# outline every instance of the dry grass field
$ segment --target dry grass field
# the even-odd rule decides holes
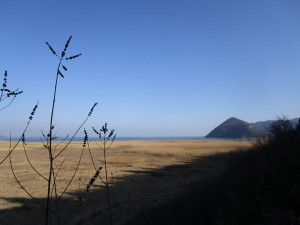
[[[115,141],[107,153],[108,169],[111,184],[110,193],[112,203],[113,223],[115,225],[123,223],[142,207],[153,206],[183,190],[186,185],[196,180],[211,179],[221,174],[226,168],[226,157],[222,153],[239,148],[247,147],[251,144],[247,141],[227,141],[197,140],[179,141]],[[91,162],[88,149],[85,149],[80,167],[65,196],[60,200],[59,209],[51,209],[60,211],[61,224],[108,224],[108,215],[104,187],[98,179],[92,187],[89,193],[85,192],[85,188],[90,179],[96,173]],[[9,160],[6,160],[0,167],[0,225],[41,225],[43,220],[43,210],[19,187],[12,174]],[[21,183],[35,198],[44,204],[47,188],[47,182],[36,174],[29,166],[21,144],[12,154],[13,168]],[[62,160],[66,159],[58,175],[57,182],[58,194],[62,192],[73,175],[82,149],[82,143],[72,143],[68,149],[61,156],[55,166],[59,167]],[[44,176],[48,176],[48,154],[46,149],[42,147],[42,143],[27,143],[26,147],[28,155],[33,166]],[[91,142],[90,147],[98,168],[103,165],[102,149],[98,149],[96,142]],[[6,155],[9,147],[9,142],[1,141],[0,146],[0,160]],[[99,174],[104,178],[104,171]]]

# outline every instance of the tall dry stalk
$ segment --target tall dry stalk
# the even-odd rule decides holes
[[[55,191],[56,200],[58,200],[58,196],[56,190],[56,177],[53,165],[54,160],[64,151],[74,138],[83,125],[91,115],[97,103],[94,104],[87,117],[77,130],[70,140],[66,145],[58,154],[54,155],[53,152],[53,141],[56,137],[53,135],[53,131],[54,127],[53,122],[57,92],[58,78],[65,78],[61,70],[67,71],[67,67],[61,63],[64,61],[75,59],[81,55],[81,53],[72,56],[66,57],[66,53],[68,49],[72,36],[70,36],[65,45],[63,50],[59,56],[52,46],[47,42],[46,43],[53,55],[57,57],[59,62],[57,67],[56,74],[52,104],[51,113],[50,117],[49,132],[47,136],[47,147],[49,155],[49,171],[48,180],[47,197],[46,210],[45,221],[45,225],[48,225],[50,220],[50,213],[52,196],[53,188]],[[71,180],[72,181],[75,175],[75,173]],[[80,156],[79,165],[81,158]],[[76,172],[78,168],[74,171]],[[68,187],[70,183],[66,186]]]
[[[99,141],[102,145],[102,148],[96,141],[99,150],[102,149],[103,151],[104,171],[105,176],[104,179],[100,176],[100,171],[102,168],[101,166],[97,169],[94,158],[89,147],[89,151],[90,155],[94,168],[96,172],[94,176],[90,179],[89,183],[86,188],[86,191],[89,192],[91,185],[95,182],[98,177],[102,183],[105,187],[106,191],[106,195],[108,208],[109,216],[109,224],[112,225],[112,213],[110,197],[109,190],[110,183],[108,179],[107,159],[106,154],[107,152],[110,148],[116,137],[116,133],[114,136],[114,132],[113,128],[110,132],[108,132],[107,123],[105,123],[105,124],[98,132],[93,126],[93,131],[97,134]],[[87,132],[86,135],[87,137]]]
[[[30,190],[23,185],[15,172],[13,164],[12,153],[16,146],[10,148],[9,152],[5,158],[0,163],[1,164],[5,159],[9,158],[12,172],[14,177],[21,189],[27,193],[45,212],[44,223],[46,225],[54,224],[58,225],[62,224],[60,216],[59,202],[67,190],[74,178],[79,167],[83,155],[84,147],[82,149],[76,167],[72,173],[73,173],[67,182],[67,184],[59,194],[57,185],[57,179],[64,165],[70,154],[63,154],[75,137],[92,114],[95,107],[96,107],[97,103],[93,105],[88,114],[84,120],[68,141],[64,141],[65,145],[58,150],[58,146],[63,143],[55,144],[54,142],[57,138],[54,133],[55,126],[53,122],[54,120],[55,110],[59,79],[64,77],[62,71],[68,71],[67,67],[62,63],[74,59],[80,56],[82,54],[78,54],[71,56],[66,57],[66,55],[72,36],[70,36],[65,45],[63,50],[59,56],[52,46],[47,41],[46,43],[53,55],[58,58],[58,65],[56,71],[56,75],[52,103],[51,112],[49,122],[49,130],[46,136],[43,132],[42,134],[45,140],[44,145],[48,152],[49,164],[48,175],[46,176],[42,174],[39,170],[32,165],[31,160],[26,151],[25,137],[25,133],[37,107],[36,105],[30,117],[26,128],[18,142],[23,141],[23,147],[26,158],[32,170],[47,183],[46,203],[41,202],[30,193]],[[54,215],[52,209],[56,208],[56,222],[53,221]],[[54,161],[57,166],[54,169]]]

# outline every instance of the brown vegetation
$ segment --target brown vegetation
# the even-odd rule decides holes
[[[112,199],[112,214],[113,224],[121,224],[142,206],[149,205],[154,205],[182,190],[185,185],[202,177],[214,177],[223,172],[225,164],[223,158],[207,159],[202,157],[228,151],[234,149],[249,146],[250,142],[224,141],[194,141],[117,141],[112,145],[107,158],[108,173],[112,182],[110,191]],[[90,193],[84,191],[95,170],[90,160],[89,152],[85,150],[76,176],[70,186],[66,196],[60,202],[61,217],[65,219],[61,224],[93,224],[94,220],[107,225],[107,207],[104,186],[101,182],[96,180],[90,188]],[[41,224],[43,216],[42,210],[20,188],[12,176],[9,162],[5,161],[0,167],[1,172],[0,183],[0,218],[1,224]],[[41,201],[45,201],[47,188],[40,177],[36,177],[27,162],[22,148],[18,146],[12,154],[12,160],[16,173],[20,178],[21,184],[30,188],[32,195]],[[63,153],[69,157],[64,164],[57,181],[62,187],[66,185],[73,173],[82,149],[82,143],[71,143],[69,148]],[[48,152],[41,143],[28,143],[26,149],[32,164],[46,177],[49,171]],[[103,164],[103,153],[99,151],[98,146],[95,142],[91,142],[90,147],[95,160],[99,165]],[[7,154],[9,143],[2,141],[0,145],[0,156]],[[192,164],[196,160],[201,160],[199,164]]]
[[[227,168],[224,174],[214,179],[197,180],[192,184],[188,185],[182,192],[162,203],[154,207],[146,207],[125,224],[132,225],[163,225],[167,224],[178,225],[183,225],[187,224],[192,225],[251,225],[258,224],[263,225],[300,224],[300,163],[300,122],[294,127],[287,118],[280,118],[272,124],[266,137],[261,138],[250,148],[245,151],[237,151],[221,154],[222,158],[227,157],[226,163]]]

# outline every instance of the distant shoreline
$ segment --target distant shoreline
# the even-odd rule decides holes
[[[206,138],[202,136],[169,136],[164,137],[116,137],[115,141],[166,141],[187,140],[185,141],[192,140],[222,140],[235,141],[233,140],[240,141],[251,140],[253,139],[245,138]],[[45,142],[46,140],[42,138],[38,137],[27,137],[25,141],[28,142]],[[79,142],[84,141],[84,137],[77,137],[72,141]],[[1,136],[0,141],[10,141],[10,138]],[[90,136],[89,141],[95,141],[100,140],[96,137],[91,137]],[[20,137],[12,137],[11,140],[14,141],[18,141]],[[54,141],[61,141],[64,139],[60,138],[59,138]],[[71,139],[67,139],[64,141],[68,141]]]

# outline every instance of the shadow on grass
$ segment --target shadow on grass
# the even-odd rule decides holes
[[[154,207],[169,199],[176,197],[180,193],[185,191],[188,185],[196,181],[209,180],[213,180],[225,171],[227,161],[230,155],[225,153],[201,158],[197,158],[183,164],[169,166],[159,169],[146,169],[143,171],[131,170],[132,168],[128,167],[129,175],[120,179],[115,178],[110,189],[110,194],[112,202],[112,206],[113,224],[124,224],[141,209],[145,207]],[[106,193],[104,187],[101,185],[95,187],[88,193],[83,191],[68,193],[66,197],[60,200],[59,209],[51,208],[54,215],[58,209],[60,216],[52,219],[52,224],[78,224],[108,224],[108,210],[106,200]],[[43,210],[31,199],[27,198],[3,198],[1,199],[16,204],[17,207],[0,210],[0,224],[18,225],[17,224],[27,225],[44,224],[44,218]],[[42,203],[46,202],[46,199],[37,199]]]
[[[214,224],[228,224],[232,225],[239,224],[300,224],[300,149],[297,141],[297,145],[292,145],[287,149],[282,145],[276,148],[268,146],[259,146],[253,149],[219,154],[195,159],[183,164],[169,166],[159,169],[151,169],[143,171],[132,170],[130,175],[114,181],[110,189],[112,205],[113,224],[143,225],[176,224],[203,224],[207,225]],[[108,224],[108,214],[104,188],[100,186],[93,189],[90,193],[82,192],[68,193],[68,197],[61,200],[59,209],[51,209],[60,211],[60,224],[82,225],[97,224]],[[27,225],[43,224],[43,217],[42,210],[30,199],[8,198],[7,201],[20,204],[20,206],[0,211],[0,224],[18,224]],[[57,218],[52,218],[53,224],[58,224]]]
[[[126,224],[134,225],[137,224],[141,225],[180,224],[198,225],[223,224],[230,225],[251,224],[300,224],[300,149],[299,145],[300,135],[293,142],[290,138],[289,142],[274,142],[268,145],[262,146],[258,146],[247,151],[239,151],[228,154],[228,169],[224,174],[213,180],[201,182],[197,180],[194,184],[186,186],[186,191],[171,199],[162,203],[158,206],[148,209],[143,209]]]

